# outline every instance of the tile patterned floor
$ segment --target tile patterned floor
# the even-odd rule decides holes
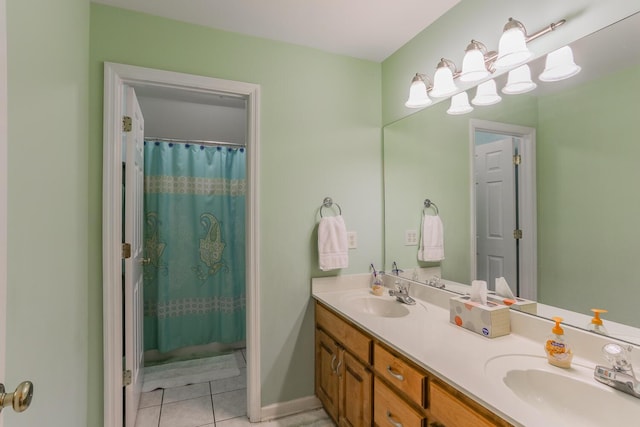
[[[246,416],[246,357],[245,350],[237,350],[236,355],[240,372],[239,376],[208,382],[142,393],[135,427],[257,427],[296,427],[300,426],[313,427],[329,427],[334,425],[325,412],[321,409],[262,423],[250,424]]]

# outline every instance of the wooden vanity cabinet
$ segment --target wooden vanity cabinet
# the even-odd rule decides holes
[[[316,393],[327,412],[340,427],[372,426],[383,427],[476,427],[494,426],[507,427],[511,425],[458,390],[434,377],[428,372],[378,340],[371,337],[359,328],[316,301]]]
[[[316,394],[323,404],[328,414],[342,427],[367,427],[372,425],[372,387],[373,375],[370,369],[371,349],[371,339],[367,336],[349,324],[320,305],[316,305]]]

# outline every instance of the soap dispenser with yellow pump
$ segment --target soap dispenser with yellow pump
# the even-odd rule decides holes
[[[603,324],[603,322],[599,315],[602,313],[607,313],[607,310],[603,309],[592,308],[591,311],[595,314],[588,326],[588,330],[602,335],[609,335],[608,331]]]
[[[554,317],[551,319],[555,322],[555,326],[552,329],[552,335],[546,340],[545,349],[549,363],[555,366],[563,368],[570,368],[573,355],[572,350],[566,342],[564,336],[564,331],[560,325],[563,319],[559,317]]]

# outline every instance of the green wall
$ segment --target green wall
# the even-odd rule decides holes
[[[107,61],[261,84],[261,153],[259,182],[261,221],[261,374],[263,406],[313,395],[314,344],[313,313],[310,297],[310,277],[337,273],[322,273],[317,267],[316,232],[319,206],[326,195],[340,204],[349,230],[358,232],[358,249],[350,250],[350,267],[338,274],[364,272],[371,262],[379,263],[382,258],[382,190],[380,64],[326,53],[317,50],[230,33],[110,7],[91,4],[90,105],[89,174],[91,229],[90,291],[91,373],[102,374],[101,226],[102,102],[103,61]],[[102,397],[99,378],[93,378],[92,399],[95,406]]]
[[[7,0],[8,35],[8,278],[6,387],[12,391],[22,380],[29,379],[35,384],[35,394],[30,410],[18,415],[10,409],[3,411],[5,427],[25,426],[87,427],[87,394],[95,394],[95,386],[88,390],[87,376],[88,368],[87,284],[88,238],[87,198],[88,120],[89,3],[85,0]]]
[[[640,199],[637,195],[637,184],[640,180],[640,168],[636,165],[640,154],[637,133],[637,122],[640,109],[640,66],[633,66],[591,83],[582,85],[565,92],[540,98],[539,103],[538,150],[538,265],[539,301],[587,314],[591,308],[598,307],[609,309],[608,319],[640,327],[636,302],[640,299],[640,288],[637,284],[637,265],[640,254],[637,243],[640,239],[640,230],[635,224],[640,216]]]
[[[562,19],[566,19],[567,23],[551,33],[530,43],[529,48],[538,56],[567,44],[640,10],[640,6],[637,1],[621,0],[575,0],[567,1],[547,0],[529,1],[493,0],[489,3],[480,1],[462,1],[384,61],[382,65],[382,106],[383,124],[389,124],[403,117],[410,115],[413,111],[404,106],[412,77],[418,72],[427,74],[432,78],[436,66],[441,57],[446,57],[461,67],[465,49],[471,39],[479,40],[485,44],[489,50],[497,50],[499,39],[503,28],[509,17],[513,17],[523,23],[530,34]]]

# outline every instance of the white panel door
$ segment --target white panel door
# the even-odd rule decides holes
[[[143,330],[142,326],[143,312],[143,222],[144,138],[144,120],[133,88],[126,87],[126,110],[125,115],[132,118],[132,130],[124,134],[124,139],[126,155],[125,168],[125,241],[131,245],[131,256],[125,260],[124,299],[124,343],[125,369],[131,371],[131,384],[125,387],[125,427],[134,427],[142,385],[143,351]]]
[[[477,270],[477,280],[486,280],[490,290],[495,289],[495,278],[504,277],[511,287],[515,287],[517,278],[517,248],[513,233],[516,227],[516,195],[513,156],[513,139],[509,137],[502,140],[476,146],[475,151],[476,208]]]

